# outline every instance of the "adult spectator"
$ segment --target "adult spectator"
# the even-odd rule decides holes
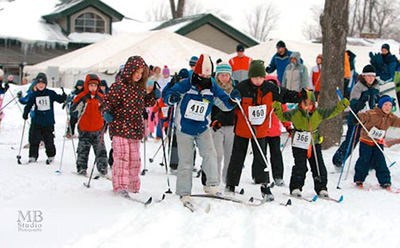
[[[236,50],[238,55],[234,57],[229,60],[229,64],[231,65],[232,69],[232,76],[236,81],[240,82],[244,80],[248,79],[248,74],[249,66],[252,60],[251,58],[244,55],[245,48],[242,44],[238,44]]]

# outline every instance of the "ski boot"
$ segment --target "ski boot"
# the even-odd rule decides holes
[[[274,197],[271,191],[269,186],[267,185],[261,185],[261,187],[260,188],[263,200],[267,202],[275,200],[274,199]]]

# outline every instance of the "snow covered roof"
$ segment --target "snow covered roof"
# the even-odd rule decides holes
[[[7,39],[15,39],[27,43],[57,43],[66,45],[70,41],[62,32],[61,28],[57,25],[47,23],[41,16],[51,12],[58,0],[19,0],[9,3],[2,4],[3,9],[0,13],[0,32],[0,38]],[[37,7],[39,4],[40,8]]]
[[[23,71],[33,74],[40,71],[44,71],[50,66],[59,67],[60,72],[67,72],[76,73],[84,71],[91,72],[103,72],[114,73],[121,64],[125,64],[128,57],[135,55],[139,55],[143,57],[148,64],[159,65],[163,65],[167,64],[172,71],[177,71],[182,68],[187,68],[191,56],[195,55],[199,56],[202,53],[208,53],[215,60],[219,58],[225,60],[228,58],[227,54],[180,35],[163,30],[158,31],[151,31],[135,33],[129,33],[113,36],[110,38],[58,57],[38,64],[33,66],[26,66]]]

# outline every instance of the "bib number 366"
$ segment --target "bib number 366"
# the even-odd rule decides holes
[[[295,132],[295,134],[293,140],[292,146],[295,147],[303,149],[308,149],[311,141],[311,136],[310,132]]]

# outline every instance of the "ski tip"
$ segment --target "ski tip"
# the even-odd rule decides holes
[[[250,197],[249,202],[254,202],[254,197]]]
[[[343,195],[341,195],[337,202],[339,203],[343,202],[344,198]]]
[[[241,195],[245,194],[244,193],[244,188],[242,188],[239,193]]]
[[[152,201],[152,197],[150,197],[144,204],[145,206],[150,204]]]
[[[96,180],[100,178],[100,177],[101,176],[97,175],[93,178]]]
[[[396,161],[394,162],[393,163],[389,165],[389,168],[396,164]]]
[[[290,200],[289,198],[285,205],[286,206],[291,206],[292,204],[291,198]]]
[[[161,200],[164,200],[165,198],[165,194],[163,194],[161,198]]]
[[[144,176],[146,174],[144,169],[143,171],[142,169],[141,175]]]
[[[311,202],[315,202],[318,198],[318,195],[315,195],[311,200]]]
[[[60,170],[56,170],[55,173],[59,175],[61,174],[61,171]]]

